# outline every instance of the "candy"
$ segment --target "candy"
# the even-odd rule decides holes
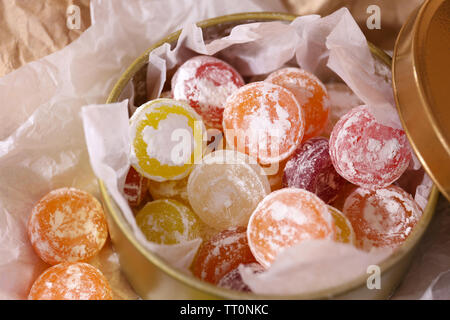
[[[242,264],[247,264],[256,262],[249,248],[245,228],[239,227],[234,227],[223,231],[202,244],[193,263],[192,268],[194,276],[211,283],[216,284],[228,273]]]
[[[267,177],[262,174],[262,170],[257,164],[253,163],[255,161],[244,155],[230,150],[223,150],[214,152],[206,156],[201,164],[197,165],[189,177],[187,188],[189,201],[196,214],[207,224],[215,229],[220,230],[233,226],[247,226],[248,220],[251,214],[258,204],[270,191],[270,186],[268,182]]]
[[[359,97],[355,95],[351,89],[344,83],[330,83],[325,85],[326,89],[329,96],[330,108],[329,116],[329,120],[324,131],[324,135],[329,137],[335,125],[340,119],[343,116],[355,107],[359,106],[364,104]]]
[[[304,141],[316,136],[322,133],[328,121],[329,111],[329,99],[326,88],[318,78],[312,74],[304,70],[297,68],[284,68],[270,74],[265,81],[281,86],[292,92],[302,108],[304,112],[305,122],[305,130],[303,140]]]
[[[345,181],[336,171],[332,163],[329,153],[329,144],[327,138],[318,137],[307,140],[299,147],[287,163],[284,170],[283,181],[283,187],[294,187],[308,190],[314,193],[325,202],[329,203],[336,198]]]
[[[369,250],[373,247],[390,247],[394,248],[402,244],[406,239],[420,218],[422,211],[411,195],[400,188],[395,186],[391,186],[381,189],[373,190],[362,188],[356,189],[347,199],[344,205],[344,213],[351,223],[355,233],[358,247]]]
[[[136,207],[140,205],[145,198],[147,191],[147,179],[140,174],[131,166],[125,179],[124,191],[125,197],[131,207]]]
[[[171,199],[179,201],[184,204],[189,204],[188,196],[187,191],[187,183],[188,179],[187,177],[180,180],[159,182],[150,180],[148,180],[148,188],[149,192],[154,200],[163,199]]]
[[[149,241],[161,244],[176,244],[195,239],[200,236],[200,222],[198,218],[188,207],[177,201],[176,200],[156,200],[148,203],[140,210],[136,216],[136,222],[138,226]]]
[[[391,184],[400,177],[407,168],[411,158],[411,153],[405,132],[401,129],[392,127],[378,121],[367,106],[361,106],[355,108],[344,116],[335,126],[331,135],[330,142],[330,155],[334,166],[337,172],[348,181],[361,187],[372,188],[382,188]]]
[[[32,246],[41,259],[48,263],[53,265],[63,262],[69,262],[84,261],[96,255],[101,249],[106,241],[108,234],[106,220],[101,204],[91,195],[83,191],[72,188],[60,188],[52,191],[46,195],[33,207],[28,224],[28,233]]]
[[[251,290],[248,286],[243,280],[238,267],[228,273],[218,282],[218,286],[232,290],[244,292],[251,292]],[[253,269],[254,272],[258,273],[264,271],[263,267],[256,263],[250,263],[252,264],[245,265],[245,267]]]
[[[329,239],[333,240],[335,236],[335,229],[332,217],[325,203],[314,194],[306,190],[293,188],[287,188],[273,192],[264,199],[253,212],[248,225],[247,234],[250,248],[257,261],[267,269],[282,250],[300,243],[305,240],[312,239]]]
[[[262,164],[270,164],[279,162],[289,157],[300,143],[303,137],[304,127],[304,117],[303,112],[293,94],[281,87],[267,82],[256,82],[244,86],[231,96],[227,100],[223,117],[223,126],[227,143],[239,151],[247,154],[258,160]]]
[[[187,176],[192,169],[194,161],[200,158],[205,147],[202,135],[206,130],[198,114],[184,102],[177,101],[170,99],[156,99],[145,104],[138,108],[131,118],[131,139],[132,143],[131,154],[131,164],[140,174],[149,179],[157,181],[178,180]]]
[[[66,262],[54,266],[48,269],[38,277],[32,286],[28,298],[30,300],[112,300],[113,294],[107,280],[101,272],[93,266],[86,263],[72,263]]]
[[[206,125],[218,129],[222,129],[222,119],[225,101],[232,94],[240,87],[244,85],[244,81],[238,72],[231,66],[222,60],[209,56],[198,56],[188,60],[182,65],[179,68],[172,79],[172,91],[174,99],[179,100],[188,101],[191,106],[202,118]]]
[[[342,212],[331,206],[328,206],[329,211],[332,215],[335,226],[335,241],[344,243],[355,244],[356,242],[355,234],[352,226],[350,222]]]

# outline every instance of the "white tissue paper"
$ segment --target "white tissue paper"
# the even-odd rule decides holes
[[[259,23],[238,27],[226,38],[205,44],[198,28],[191,23],[207,18],[237,12],[282,10],[279,2],[241,0],[217,1],[178,1],[174,0],[156,1],[95,1],[91,2],[93,24],[80,38],[64,49],[39,61],[31,63],[0,79],[0,100],[3,104],[0,113],[2,123],[0,133],[0,298],[12,299],[25,298],[33,281],[47,266],[36,257],[27,239],[25,226],[32,206],[39,198],[52,189],[64,186],[78,187],[99,196],[93,169],[106,183],[110,192],[123,211],[139,241],[149,249],[158,252],[160,247],[147,242],[136,227],[131,212],[120,191],[129,163],[128,154],[129,146],[127,126],[127,100],[112,105],[102,105],[113,85],[125,68],[150,45],[185,24],[180,47],[172,51],[164,45],[150,57],[151,68],[148,73],[150,96],[158,96],[165,80],[165,71],[182,62],[195,52],[205,54],[220,52],[220,56],[231,63],[244,75],[257,75],[269,72],[294,60],[302,67],[324,77],[331,73],[326,69],[327,62],[367,105],[384,105],[392,103],[387,78],[373,73],[379,71],[368,51],[363,36],[347,10],[343,9],[324,19],[314,15],[296,19],[291,25],[275,22],[268,24]],[[307,247],[299,246],[286,251],[265,274],[257,277],[243,273],[244,277],[252,288],[261,292],[293,288],[285,278],[281,286],[263,286],[280,276],[279,272],[293,266],[302,265],[294,283],[302,282],[309,267],[290,257],[298,250],[311,250]],[[116,255],[108,244],[91,262],[102,270],[110,282],[116,298],[137,298],[121,275]],[[366,254],[335,243],[321,243],[322,247],[344,253],[350,261],[374,262],[382,259],[383,253]],[[197,245],[195,241],[180,249],[186,256],[176,266],[186,268]],[[308,290],[313,290],[325,284],[311,282]],[[431,281],[424,283],[424,291]],[[353,275],[362,270],[355,268]],[[352,68],[360,69],[364,76]]]

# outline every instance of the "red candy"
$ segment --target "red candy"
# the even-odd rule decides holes
[[[238,72],[231,66],[222,60],[209,56],[198,56],[188,60],[182,65],[179,68],[172,79],[172,92],[174,99],[188,101],[193,109],[200,115],[207,126],[219,129],[222,129],[222,118],[226,99],[240,87],[244,85],[244,81]]]
[[[256,261],[249,248],[245,228],[239,227],[234,227],[221,232],[213,237],[208,241],[202,244],[193,263],[192,269],[195,276],[205,281],[216,284],[228,273],[242,264],[254,263]]]
[[[390,187],[374,190],[360,188],[356,189],[345,201],[343,212],[351,223],[354,230],[358,247],[369,250],[373,247],[390,247],[394,248],[402,244],[406,239],[422,215],[422,211],[419,206],[410,195],[400,188],[395,186],[388,186]]]
[[[355,108],[344,116],[340,120],[333,129],[330,139],[330,153],[331,159],[336,170],[340,175],[350,182],[359,186],[369,188],[382,188],[388,186],[398,179],[408,167],[411,158],[411,154],[406,135],[402,129],[389,126],[382,123],[375,118],[368,106],[361,106]]]
[[[329,153],[329,148],[328,139],[320,137],[310,139],[301,145],[287,163],[284,170],[283,181],[283,187],[293,187],[307,190],[314,193],[325,202],[329,203],[336,198],[345,181],[336,171],[333,166]]]
[[[128,202],[131,207],[136,207],[140,205],[144,199],[146,195],[148,187],[147,179],[140,174],[131,166],[125,180],[124,190],[125,196]]]
[[[238,267],[238,268],[233,269],[232,271],[228,273],[219,281],[218,286],[232,290],[234,290],[244,292],[251,292],[251,290],[243,280]],[[256,272],[260,272],[264,271],[263,267],[260,265],[256,263],[251,264],[245,266],[251,268]]]

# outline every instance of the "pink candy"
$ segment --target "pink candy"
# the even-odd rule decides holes
[[[172,79],[172,93],[174,99],[188,101],[195,110],[202,118],[206,125],[214,128],[221,129],[224,106],[226,99],[240,87],[244,85],[244,81],[238,72],[231,66],[222,60],[209,56],[197,56],[188,60],[182,65],[179,68]]]
[[[359,186],[367,188],[382,188],[388,186],[398,179],[407,168],[411,159],[411,153],[405,132],[399,128],[394,128],[382,123],[375,118],[371,112],[368,106],[361,106],[353,109],[339,120],[332,132],[330,139],[330,153],[331,159],[336,170],[340,175],[350,182]]]
[[[329,146],[328,139],[319,137],[308,140],[299,147],[287,163],[284,170],[283,181],[283,187],[292,187],[304,189],[314,193],[325,202],[329,203],[336,198],[345,181],[336,171],[333,166],[329,153]]]

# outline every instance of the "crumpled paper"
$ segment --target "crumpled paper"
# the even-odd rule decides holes
[[[26,225],[32,206],[44,195],[52,189],[65,186],[77,187],[100,197],[95,177],[90,166],[80,114],[83,105],[104,103],[113,85],[129,64],[154,42],[177,29],[185,22],[193,22],[220,15],[246,11],[283,11],[279,2],[269,1],[238,0],[221,1],[217,0],[185,1],[170,0],[150,1],[92,0],[91,5],[92,26],[77,39],[65,48],[42,59],[28,64],[0,79],[0,100],[2,104],[0,110],[0,198],[0,299],[25,299],[33,282],[48,266],[37,257],[32,249],[26,234]],[[108,244],[98,258],[98,265],[112,283],[116,298],[137,298],[121,276],[114,253]]]
[[[350,13],[345,7],[324,18],[315,15],[299,17],[290,24],[279,22],[250,23],[234,27],[228,36],[205,43],[201,29],[194,24],[185,25],[175,48],[171,49],[170,44],[165,44],[150,53],[147,74],[148,97],[155,98],[160,95],[165,84],[167,71],[179,65],[191,57],[200,54],[212,55],[217,54],[224,60],[229,62],[244,76],[254,76],[268,73],[280,68],[293,59],[303,68],[326,77],[332,70],[343,79],[362,101],[374,108],[387,108],[390,117],[385,114],[381,115],[383,122],[398,126],[396,112],[393,106],[393,92],[386,74],[378,72],[377,62],[371,54],[365,38]],[[243,278],[255,293],[268,294],[292,294],[303,292],[320,290],[328,286],[338,285],[365,274],[368,265],[379,262],[391,253],[392,249],[378,250],[366,253],[347,245],[324,241],[326,242],[310,242],[290,248],[278,256],[274,263],[266,272],[254,274],[242,267]],[[105,181],[112,196],[122,209],[138,240],[151,249],[137,227],[132,213],[120,191],[120,180],[127,171],[129,162],[124,161],[119,165],[114,165],[117,159],[128,160],[131,141],[124,141],[129,134],[127,109],[128,100],[118,104],[90,106],[83,109],[83,118],[92,166],[97,176]],[[161,251],[157,246],[152,250],[169,260],[171,253]],[[188,247],[185,253],[190,257],[195,248]],[[328,277],[318,272],[312,274],[310,270],[322,270]],[[180,257],[174,256],[176,262]],[[102,117],[108,121],[102,122]]]

